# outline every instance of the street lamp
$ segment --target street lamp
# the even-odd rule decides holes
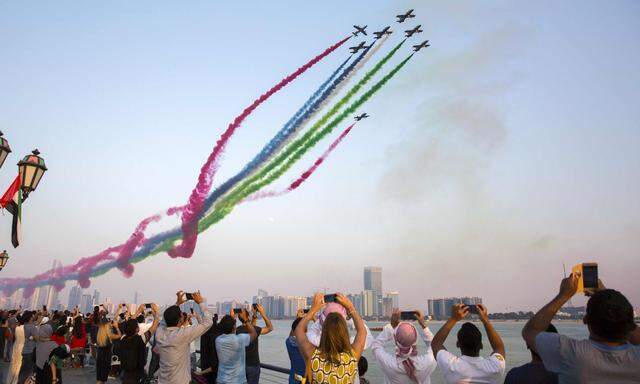
[[[43,175],[47,170],[44,160],[39,156],[40,152],[36,149],[31,154],[26,156],[18,163],[19,171],[21,178],[21,187],[25,199],[28,195],[28,194],[36,189]]]
[[[0,168],[1,168],[5,161],[7,157],[11,151],[8,141],[3,137],[2,138],[3,134],[4,133],[0,132]]]
[[[1,253],[0,254],[0,271],[4,268],[9,258],[8,254],[6,250],[5,250]]]

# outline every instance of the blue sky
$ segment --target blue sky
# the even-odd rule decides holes
[[[0,7],[0,41],[4,54],[0,66],[0,127],[15,151],[0,172],[0,181],[8,185],[14,175],[11,166],[37,145],[51,170],[24,207],[24,239],[2,275],[26,276],[47,269],[55,257],[66,264],[125,240],[141,218],[187,200],[201,165],[227,124],[257,96],[320,51],[350,32],[352,23],[369,24],[369,31],[391,23],[394,34],[382,52],[400,40],[400,29],[422,23],[425,34],[433,46],[419,54],[364,109],[373,117],[359,125],[307,184],[285,197],[246,204],[202,236],[193,259],[175,261],[162,254],[139,265],[133,278],[126,280],[117,271],[94,281],[94,286],[115,299],[130,298],[136,288],[148,298],[165,302],[176,289],[202,289],[211,300],[251,296],[259,288],[283,294],[309,294],[316,289],[355,291],[362,289],[362,266],[382,265],[385,290],[400,290],[402,305],[423,306],[427,298],[445,295],[481,295],[493,310],[537,307],[557,290],[563,262],[598,261],[605,282],[629,295],[635,307],[640,306],[639,283],[628,271],[637,269],[640,246],[640,142],[638,102],[640,52],[635,48],[640,37],[640,4],[632,1],[504,2],[353,1],[299,2],[137,2],[82,3],[78,2],[1,3]],[[222,182],[252,157],[348,53],[345,47],[302,76],[248,118],[230,144],[217,180]],[[328,139],[279,182],[284,185],[302,171],[328,144]],[[418,17],[402,25],[393,22],[393,15],[414,7]],[[0,222],[5,247],[9,247],[9,215]],[[408,53],[408,46],[394,59],[396,63]]]

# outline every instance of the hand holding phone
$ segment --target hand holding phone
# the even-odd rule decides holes
[[[402,311],[400,314],[400,320],[407,321],[412,321],[417,320],[417,315],[419,314],[415,311]]]
[[[337,302],[337,294],[333,293],[335,294],[328,294],[324,295],[324,302],[327,303]]]
[[[477,305],[473,304],[469,304],[471,305],[467,305],[467,307],[469,311],[470,314],[479,314],[479,313]]]
[[[599,288],[598,269],[597,263],[582,263],[577,265],[572,268],[572,273],[578,276],[577,288],[576,293],[580,292],[591,293]]]
[[[185,296],[186,301],[190,301],[194,300],[193,295],[193,293],[190,293],[188,292],[184,294]]]
[[[152,304],[150,303],[146,303],[145,306],[146,309],[150,309],[152,308]]]

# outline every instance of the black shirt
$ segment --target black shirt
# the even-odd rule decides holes
[[[259,345],[258,341],[261,333],[262,328],[258,326],[254,326],[257,336],[255,340],[251,341],[250,345],[246,349],[246,366],[256,367],[260,365],[259,350]],[[236,334],[250,333],[244,325],[237,328]]]
[[[506,375],[504,383],[509,384],[521,383],[524,384],[554,384],[558,383],[557,375],[546,370],[542,362],[531,362],[521,366],[511,369]]]

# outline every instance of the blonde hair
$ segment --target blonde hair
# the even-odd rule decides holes
[[[352,347],[350,341],[346,320],[342,315],[334,312],[329,314],[324,321],[322,331],[319,347],[322,357],[335,364],[340,364],[340,353],[352,353]]]
[[[100,327],[99,328],[97,334],[97,345],[103,347],[109,345],[112,332],[111,331],[111,324],[109,323],[103,323],[98,326]]]

